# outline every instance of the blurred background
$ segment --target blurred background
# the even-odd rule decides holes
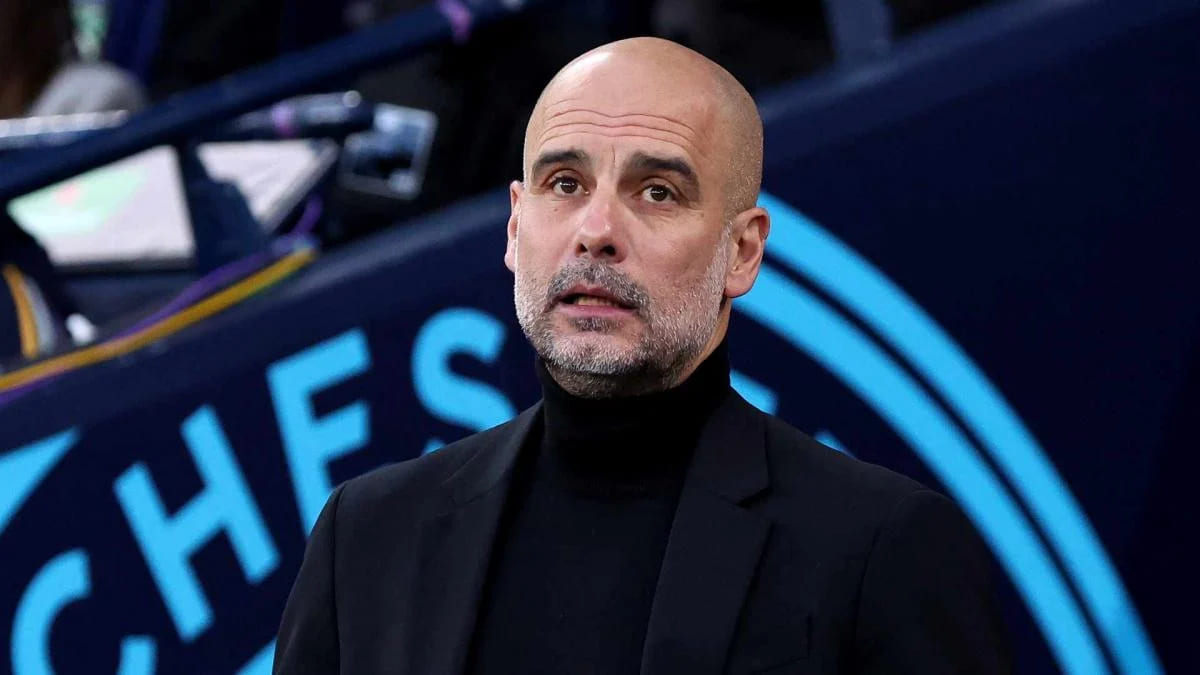
[[[730,341],[734,385],[746,398],[843,452],[905,472],[957,499],[993,552],[995,578],[1021,673],[1200,673],[1192,638],[1196,592],[1192,556],[1195,424],[1200,417],[1200,249],[1195,186],[1200,175],[1200,1],[1014,0],[328,0],[0,0],[0,582],[0,672],[269,673],[275,631],[312,522],[333,485],[385,463],[411,458],[507,419],[539,397],[531,355],[512,313],[511,277],[502,264],[508,181],[519,177],[523,126],[543,85],[568,60],[594,46],[627,36],[656,35],[682,42],[724,65],[756,96],[767,132],[763,202],[774,216],[766,263],[754,292],[736,302]]]

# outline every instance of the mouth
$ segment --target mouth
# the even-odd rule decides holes
[[[575,306],[588,306],[609,307],[632,310],[631,306],[619,302],[611,298],[607,297],[578,293],[563,297],[560,301],[564,304]]]
[[[624,302],[602,288],[592,288],[576,287],[559,296],[556,303],[572,309],[576,312],[604,312],[608,311],[631,312],[636,308],[632,305]]]

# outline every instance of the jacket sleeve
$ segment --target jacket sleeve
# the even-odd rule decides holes
[[[967,519],[953,502],[931,490],[918,490],[900,501],[878,534],[866,565],[860,592],[855,641],[853,672],[872,675],[911,673],[934,675],[945,673],[995,674],[1012,672],[1011,657],[990,583],[988,553]]]
[[[333,492],[320,514],[311,534],[300,569],[284,610],[275,650],[273,671],[274,675],[331,675],[339,672],[339,644],[335,597],[334,553],[337,510],[345,484]]]

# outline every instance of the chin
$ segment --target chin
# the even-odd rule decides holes
[[[623,373],[635,365],[639,357],[639,350],[634,342],[623,336],[596,332],[574,332],[570,334],[557,336],[554,341],[555,362],[560,366],[574,371],[608,375]]]
[[[555,340],[564,344],[575,344],[606,345],[613,348],[622,347],[631,349],[638,346],[640,335],[631,335],[630,327],[598,322],[590,320],[573,320],[556,332]]]

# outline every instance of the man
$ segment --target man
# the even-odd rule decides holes
[[[688,49],[654,38],[603,45],[568,64],[545,89],[527,126],[524,182],[513,182],[505,264],[514,272],[516,315],[537,353],[544,400],[514,420],[429,454],[349,481],[334,492],[319,519],[285,613],[276,650],[275,673],[642,673],[646,675],[741,673],[994,673],[1008,670],[996,612],[988,594],[983,549],[960,512],[945,498],[906,478],[836,453],[745,402],[730,389],[724,340],[733,299],[749,291],[761,264],[770,218],[756,203],[761,174],[762,128],[751,97],[726,71]]]

